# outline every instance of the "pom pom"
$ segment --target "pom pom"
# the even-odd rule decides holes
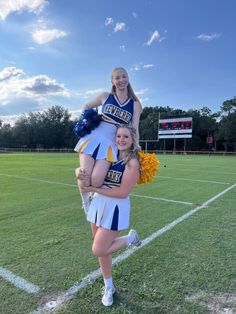
[[[139,154],[139,159],[141,170],[141,174],[139,179],[137,183],[139,184],[143,184],[151,182],[153,178],[158,172],[158,168],[160,164],[160,163],[155,154],[145,153],[142,151],[140,151]]]
[[[82,137],[86,135],[91,133],[91,131],[95,129],[100,124],[101,120],[101,115],[99,115],[97,111],[93,109],[86,109],[81,115],[79,120],[78,121],[75,125],[73,129],[74,132],[78,137]]]

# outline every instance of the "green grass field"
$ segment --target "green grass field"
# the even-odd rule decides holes
[[[130,227],[135,228],[143,239],[147,239],[158,231],[195,208],[196,212],[180,221],[152,240],[114,267],[114,280],[118,291],[112,308],[104,308],[101,302],[101,288],[103,284],[101,276],[82,288],[56,311],[62,314],[89,313],[172,313],[184,314],[203,313],[236,313],[236,158],[223,156],[194,156],[160,155],[160,172],[151,184],[137,186],[131,197],[132,211]],[[0,314],[43,313],[44,306],[58,300],[58,296],[62,295],[98,268],[97,259],[91,254],[91,243],[92,239],[89,225],[85,220],[74,176],[74,170],[78,163],[77,154],[65,154],[23,153],[21,154],[0,154],[0,305]],[[11,283],[1,273],[9,271],[40,288],[37,293],[29,293]]]

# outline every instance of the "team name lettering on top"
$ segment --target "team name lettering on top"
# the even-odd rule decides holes
[[[106,109],[105,107],[104,113],[106,113],[118,118],[122,120],[128,124],[131,119],[131,113],[116,106],[112,104],[107,104]]]
[[[112,182],[116,183],[120,183],[120,178],[122,174],[123,173],[119,171],[109,170],[106,176],[106,178],[110,180]]]

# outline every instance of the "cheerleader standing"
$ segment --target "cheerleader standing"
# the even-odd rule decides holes
[[[127,236],[122,237],[118,237],[120,231],[128,228],[130,216],[130,207],[129,194],[137,182],[140,176],[139,152],[140,148],[137,142],[136,133],[134,128],[129,126],[122,126],[117,128],[116,139],[116,143],[118,150],[118,160],[110,168],[105,179],[104,184],[101,188],[91,187],[84,187],[82,191],[90,192],[94,192],[94,196],[91,202],[87,216],[87,220],[91,223],[92,231],[94,238],[92,248],[93,254],[98,257],[102,272],[105,286],[102,301],[105,306],[109,306],[113,304],[113,295],[115,291],[112,278],[112,254],[120,249],[130,245],[140,246],[141,242],[135,230],[130,230]]]

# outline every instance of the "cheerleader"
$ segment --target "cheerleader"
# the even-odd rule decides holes
[[[91,223],[92,233],[94,238],[92,248],[93,254],[98,257],[105,285],[102,302],[105,306],[109,306],[113,304],[113,296],[115,292],[115,288],[112,278],[112,253],[113,253],[129,245],[140,246],[141,241],[136,231],[131,229],[127,235],[122,237],[118,237],[120,231],[129,228],[130,212],[130,204],[129,195],[136,183],[143,184],[151,182],[158,172],[159,162],[154,154],[147,154],[141,151],[138,143],[135,128],[125,125],[117,127],[116,138],[116,143],[118,150],[118,160],[111,165],[109,170],[106,175],[103,186],[99,188],[90,186],[82,188],[82,191],[94,193],[87,215],[87,220]],[[86,177],[86,173],[79,175],[81,182]]]
[[[115,143],[115,137],[117,126],[125,124],[126,125],[131,125],[135,128],[137,135],[137,141],[139,136],[138,130],[140,115],[142,110],[141,105],[130,84],[129,81],[128,75],[125,69],[120,67],[113,69],[111,77],[112,88],[110,93],[106,92],[99,95],[92,101],[84,106],[84,110],[89,110],[101,106],[101,121],[98,127],[97,127],[89,134],[82,136],[76,146],[75,151],[79,153],[80,163],[80,168],[76,168],[76,175],[81,193],[82,201],[85,212],[87,212],[87,208],[89,203],[89,192],[82,192],[81,188],[88,186],[98,187],[102,185],[107,172],[111,164],[117,160],[117,149]],[[80,180],[79,177],[84,175],[85,180]]]
[[[141,242],[135,230],[130,230],[127,236],[118,237],[120,231],[129,228],[130,212],[130,204],[129,195],[132,189],[136,184],[139,179],[140,175],[139,153],[140,149],[137,141],[135,128],[129,126],[121,126],[117,128],[116,139],[116,143],[118,150],[118,160],[112,164],[104,180],[104,185],[100,188],[90,186],[82,188],[83,191],[90,192],[95,192],[89,208],[87,216],[87,220],[91,223],[92,233],[94,238],[92,248],[93,254],[98,257],[105,285],[102,300],[103,305],[108,306],[113,305],[113,295],[115,291],[112,278],[112,253],[113,253],[129,245],[139,246]]]

